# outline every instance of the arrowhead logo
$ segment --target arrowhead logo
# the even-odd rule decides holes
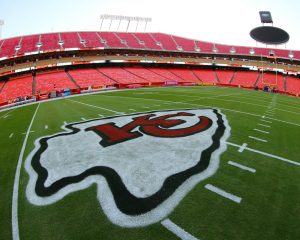
[[[225,116],[215,109],[184,109],[180,110],[159,111],[97,119],[70,124],[63,127],[65,131],[51,136],[43,137],[35,141],[35,147],[26,160],[25,167],[30,177],[26,192],[27,198],[32,204],[41,205],[52,204],[72,192],[86,188],[95,183],[98,187],[98,193],[97,197],[104,212],[113,223],[125,227],[145,226],[157,222],[164,218],[171,212],[196,184],[214,174],[218,167],[220,155],[226,150],[225,142],[231,132]]]

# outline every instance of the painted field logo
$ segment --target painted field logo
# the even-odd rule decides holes
[[[70,124],[63,127],[67,132],[41,138],[35,141],[35,148],[26,159],[26,169],[30,177],[26,192],[28,200],[32,203],[38,205],[45,205],[53,203],[61,199],[68,194],[88,187],[95,182],[98,187],[97,197],[105,213],[112,222],[123,227],[133,227],[149,225],[166,217],[178,204],[196,184],[214,174],[218,168],[220,154],[226,150],[225,140],[229,137],[230,129],[225,116],[215,109],[185,109],[179,110],[161,111],[99,119]]]

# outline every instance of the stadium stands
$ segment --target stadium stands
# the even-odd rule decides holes
[[[14,56],[14,55],[16,51],[15,47],[19,44],[20,40],[19,36],[14,38],[12,38],[4,40],[3,41],[1,45],[0,52],[0,58],[5,57],[10,57]]]
[[[36,93],[40,92],[42,93],[52,91],[61,90],[69,88],[71,89],[76,88],[76,86],[70,79],[64,71],[50,71],[48,72],[40,73],[36,75]]]
[[[230,82],[232,79],[234,75],[234,71],[228,70],[216,70],[216,74],[220,83],[226,84],[230,84]]]
[[[113,79],[117,82],[121,84],[134,84],[149,83],[148,81],[129,72],[124,69],[120,68],[98,68],[99,72],[103,73],[103,74],[109,78]]]
[[[25,76],[13,78],[6,82],[6,83],[0,94],[0,101],[8,100],[17,98],[18,97],[32,96],[32,84],[33,80],[32,75],[28,75],[26,76]],[[1,90],[1,86],[0,84],[0,88]]]
[[[137,67],[133,68],[124,68],[126,71],[131,72],[131,73],[152,83],[163,83],[168,79],[151,71],[146,68],[142,67],[139,68]]]
[[[170,69],[171,72],[182,79],[188,82],[200,82],[200,79],[198,78],[197,77],[193,72],[187,69]]]
[[[165,78],[166,78],[166,81],[172,81],[181,82],[185,82],[185,80],[178,76],[174,74],[170,71],[168,69],[162,68],[147,68],[154,73],[156,73],[156,74]]]
[[[194,69],[196,70],[192,70],[193,72],[202,82],[207,83],[217,83],[216,76],[215,77],[214,71],[210,70],[200,69]]]
[[[79,39],[78,33],[72,32],[68,32],[66,33],[60,33],[60,41],[63,41],[63,48],[81,48],[85,46],[80,42],[80,37]]]
[[[282,75],[278,74],[277,75],[273,73],[261,73],[260,79],[259,80],[257,84],[256,84],[259,88],[263,88],[265,86],[269,86],[274,87],[280,91],[285,91],[284,86],[284,78]]]
[[[136,38],[131,34],[126,33],[122,32],[117,32],[116,35],[118,35],[122,40],[126,41],[126,42],[128,46],[128,47],[133,48],[142,49],[140,48],[145,48],[144,45],[140,44]]]
[[[286,91],[290,93],[296,94],[296,95],[300,96],[300,79],[298,78],[293,77],[289,76],[287,76],[286,79]]]
[[[157,43],[153,37],[151,37],[150,33],[133,33],[133,35],[137,37],[140,41],[144,42],[146,48],[154,50],[162,50],[161,46],[157,45]]]
[[[42,34],[40,40],[40,41],[42,45],[40,49],[40,50],[47,51],[53,51],[59,49],[60,49],[60,45],[58,44],[59,40],[59,36],[58,33],[50,33],[46,34]]]
[[[255,71],[247,72],[238,71],[235,75],[231,83],[231,84],[244,86],[249,87],[254,87],[255,84],[259,76],[259,73]]]
[[[139,33],[117,32],[63,32],[61,33],[50,33],[11,38],[0,41],[0,57],[12,57],[17,53],[18,55],[37,51],[37,43],[41,43],[40,50],[47,51],[60,50],[63,48],[93,48],[101,47],[114,48],[128,48],[157,50],[170,51],[176,51],[199,52],[213,53],[212,52],[223,54],[231,54],[248,55],[252,47],[234,46],[226,45],[194,40],[162,33]],[[254,49],[254,55],[261,56],[270,56],[271,52],[275,57],[289,58],[290,50],[279,49],[259,48],[255,47]],[[294,59],[300,59],[300,51],[293,51]],[[232,48],[236,52],[231,52]]]
[[[75,69],[68,71],[68,72],[74,80],[81,88],[85,88],[91,86],[112,85],[117,83],[106,76],[102,74],[96,69]]]
[[[39,35],[33,35],[31,36],[25,36],[20,39],[22,39],[20,43],[20,48],[17,52],[17,54],[23,54],[33,52],[39,51],[38,50],[37,44],[39,40]]]

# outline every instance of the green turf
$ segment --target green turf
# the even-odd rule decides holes
[[[60,132],[64,121],[69,123],[82,121],[81,118],[90,119],[99,118],[99,114],[106,116],[118,115],[157,110],[211,107],[219,108],[227,117],[231,128],[229,142],[240,145],[247,143],[248,147],[298,162],[300,162],[300,100],[292,97],[239,89],[210,87],[174,87],[170,88],[156,88],[129,90],[82,96],[41,103],[31,129],[26,148],[20,175],[18,209],[19,217],[20,239],[172,239],[179,239],[159,223],[143,228],[122,228],[112,224],[104,214],[96,198],[96,184],[84,190],[72,193],[54,204],[39,207],[27,202],[25,192],[29,177],[24,168],[24,160],[33,148],[34,139]],[[168,217],[179,226],[197,238],[210,240],[221,239],[300,239],[300,166],[246,150],[239,154],[235,146],[228,146],[227,150],[221,157],[220,167],[215,175],[199,183],[180,203]],[[11,239],[11,210],[14,179],[17,164],[25,135],[37,105],[35,104],[11,110],[0,112],[0,231],[0,239]],[[243,198],[239,205],[204,188],[207,182]],[[256,169],[256,173],[247,172],[227,164],[230,160]],[[267,117],[266,113],[270,105],[274,106],[274,114]],[[248,138],[254,136],[269,141],[262,143]],[[253,131],[254,128],[270,132],[269,134]],[[261,121],[263,115],[270,123]],[[258,125],[258,123],[270,126],[270,128]]]

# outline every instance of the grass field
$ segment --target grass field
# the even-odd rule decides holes
[[[12,239],[12,222],[14,227],[18,227],[20,239],[127,239],[180,239],[177,235],[170,231],[160,222],[145,227],[123,228],[111,223],[103,211],[97,199],[97,188],[96,183],[82,190],[68,194],[61,200],[45,206],[37,206],[30,203],[25,195],[29,177],[24,166],[25,159],[34,147],[34,142],[37,138],[61,132],[64,122],[71,123],[103,117],[160,110],[202,108],[214,107],[219,109],[226,116],[231,128],[230,136],[227,142],[227,150],[221,156],[219,168],[214,175],[202,181],[193,188],[168,217],[168,219],[196,239],[216,240],[223,239],[237,240],[244,239],[300,239],[300,99],[267,93],[229,88],[205,87],[166,87],[109,92],[75,97],[40,103],[0,112],[0,239]],[[242,199],[239,204],[206,188],[208,183]],[[238,166],[229,164],[229,161],[239,164]],[[240,168],[241,165],[250,168],[247,170]]]

